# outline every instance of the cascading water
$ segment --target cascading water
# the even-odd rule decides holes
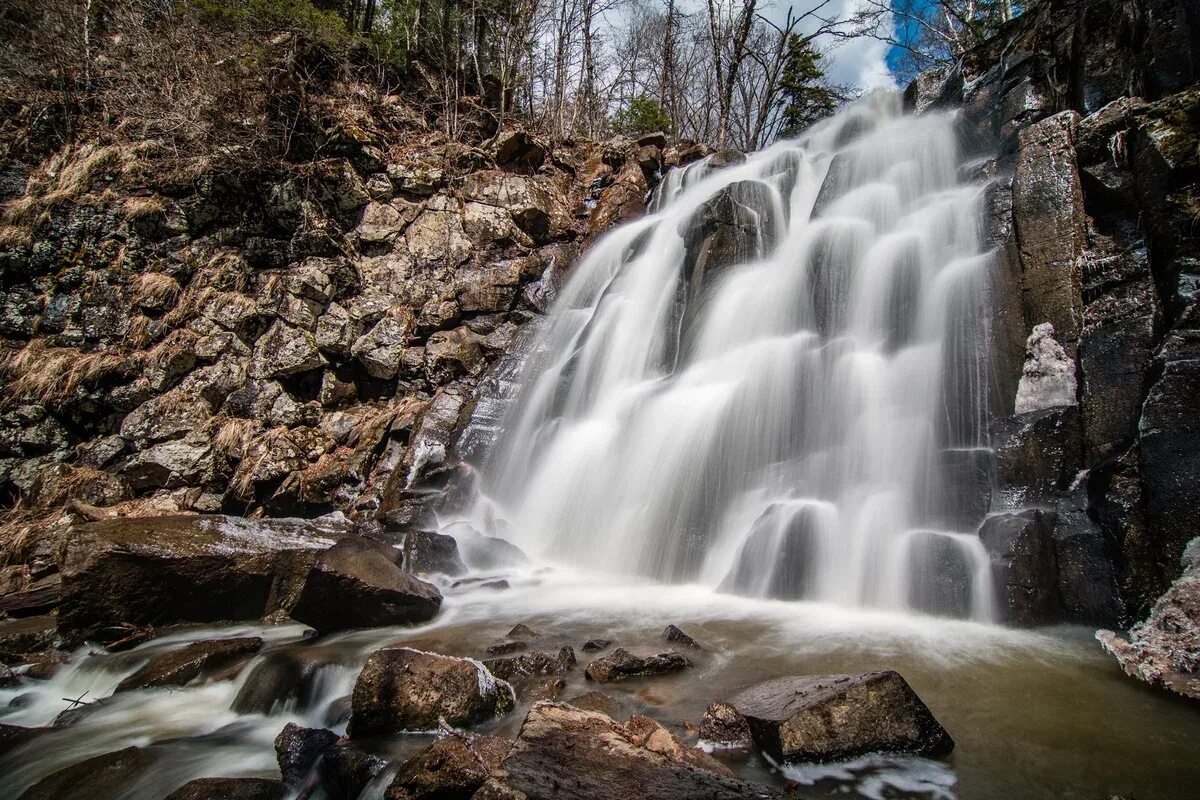
[[[516,369],[491,445],[480,460],[480,519],[503,519],[517,544],[545,559],[671,581],[697,581],[745,594],[920,611],[987,620],[992,616],[988,560],[974,531],[982,513],[973,484],[987,470],[985,313],[991,259],[980,250],[980,186],[963,180],[952,115],[903,116],[897,97],[880,93],[789,141],[717,170],[709,159],[665,176],[649,216],[609,233],[582,260]]]

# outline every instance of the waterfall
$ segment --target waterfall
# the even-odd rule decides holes
[[[740,594],[922,612],[986,620],[992,617],[990,566],[975,529],[987,508],[988,445],[985,420],[988,380],[986,334],[990,260],[979,239],[983,187],[964,179],[952,114],[902,115],[898,97],[878,93],[791,140],[717,169],[709,158],[666,175],[646,217],[612,231],[590,249],[506,376],[508,390],[479,413],[495,435],[475,460],[481,477],[477,520],[504,520],[505,534],[532,555],[551,561],[674,582],[699,582]]]

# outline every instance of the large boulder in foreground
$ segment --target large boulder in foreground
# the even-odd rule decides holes
[[[400,767],[384,795],[387,800],[438,800],[470,797],[500,766],[512,743],[502,738],[454,732],[439,739]]]
[[[284,605],[291,587],[298,584],[319,553],[350,532],[350,523],[283,519],[251,520],[220,516],[169,516],[148,518],[115,518],[77,526],[68,534],[62,564],[62,595],[57,628],[69,638],[103,640],[127,636],[127,631],[109,631],[124,623],[142,626],[176,623],[258,619]]]
[[[602,714],[556,703],[540,702],[533,705],[522,726],[519,737],[490,779],[473,796],[474,800],[620,800],[642,797],[658,800],[745,800],[749,798],[783,798],[783,794],[774,788],[743,782],[701,751],[686,747],[666,729],[646,718],[637,718],[623,725]]]
[[[1148,618],[1132,628],[1127,639],[1109,630],[1097,631],[1096,637],[1105,649],[1116,658],[1127,675],[1200,701],[1200,537],[1191,541],[1184,554],[1184,572],[1156,602]]]
[[[352,711],[348,730],[353,737],[390,734],[401,731],[428,731],[437,729],[442,721],[451,726],[463,727],[505,714],[515,706],[515,695],[510,684],[496,679],[480,662],[400,647],[383,649],[371,654],[358,678],[352,694]]]
[[[585,672],[586,677],[591,680],[605,682],[672,673],[692,667],[691,662],[683,655],[674,651],[668,651],[647,656],[638,656],[621,647],[609,654],[593,660],[588,666]]]
[[[437,614],[443,597],[436,587],[417,578],[401,568],[402,552],[384,543],[362,538],[341,540],[319,556],[306,578],[302,589],[290,612],[291,617],[323,633],[350,628],[374,627],[413,623],[429,620]]]
[[[776,760],[810,762],[844,760],[875,752],[895,752],[931,756],[947,755],[954,747],[953,740],[899,673],[889,670],[861,674],[793,676],[774,679],[751,687],[730,698],[729,703],[746,719],[754,744]]]
[[[166,800],[281,800],[284,796],[283,786],[279,781],[259,778],[201,778],[189,782],[167,796]]]
[[[182,648],[161,654],[118,684],[115,691],[120,692],[138,689],[171,686],[184,686],[201,676],[231,667],[239,661],[245,661],[262,647],[263,641],[258,637],[243,637],[215,640],[206,640],[192,643]]]
[[[62,769],[42,779],[27,789],[19,796],[21,800],[94,800],[98,798],[119,797],[129,785],[154,769],[154,758],[146,748],[128,747],[121,750],[98,755]]]
[[[326,751],[338,741],[338,735],[326,729],[308,728],[289,722],[276,737],[274,744],[282,781],[284,788],[289,791],[299,791],[305,786],[313,769]]]

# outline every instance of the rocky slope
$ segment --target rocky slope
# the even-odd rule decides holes
[[[700,147],[667,147],[663,136],[603,143],[552,144],[513,130],[474,145],[448,141],[418,124],[402,106],[384,102],[372,117],[333,124],[326,134],[328,157],[263,174],[213,171],[185,184],[141,183],[137,149],[87,144],[66,148],[18,179],[22,189],[7,202],[0,248],[0,326],[5,403],[0,418],[0,494],[10,509],[1,537],[0,595],[54,570],[57,536],[71,520],[124,515],[222,511],[251,516],[316,516],[338,510],[355,520],[416,521],[488,365],[512,346],[524,324],[547,307],[582,246],[612,224],[638,212],[663,170],[704,154]]]

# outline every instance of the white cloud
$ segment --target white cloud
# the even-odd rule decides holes
[[[818,41],[825,55],[824,63],[828,79],[835,84],[855,86],[865,91],[898,88],[895,79],[888,67],[886,60],[889,47],[886,43],[866,37],[844,40],[825,37]],[[786,18],[789,5],[793,8],[794,16],[800,16],[821,0],[806,0],[794,2],[787,0],[776,0],[769,4],[763,4],[760,13],[781,24]],[[845,19],[850,17],[860,5],[861,0],[833,0],[819,10],[820,15],[828,19]],[[803,32],[813,32],[820,23],[808,18],[801,23],[800,28]]]

